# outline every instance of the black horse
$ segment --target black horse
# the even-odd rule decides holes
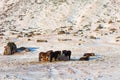
[[[69,59],[70,60],[71,55],[71,51],[69,50],[63,50],[62,53],[64,55],[67,57],[68,55]]]
[[[54,57],[55,61],[57,61],[58,57],[59,56],[61,55],[61,51],[51,51],[50,54],[50,62],[52,62]]]

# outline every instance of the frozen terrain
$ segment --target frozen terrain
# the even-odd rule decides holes
[[[120,80],[120,42],[120,0],[0,0],[0,57],[0,80]],[[38,54],[43,51],[47,51],[49,50],[71,50],[72,52],[71,61],[44,62],[38,62]],[[30,49],[30,52],[22,51],[18,52],[13,55],[3,55],[4,47],[9,41],[13,41],[19,47],[26,47]],[[84,53],[88,52],[92,52],[96,54],[96,56],[90,57],[90,61],[79,61],[80,57],[82,57]],[[38,40],[48,40],[45,42],[38,42]]]
[[[116,43],[107,42],[102,40],[102,39],[97,40],[85,39],[85,43],[83,43],[80,45],[78,45],[79,41],[79,37],[70,35],[64,35],[65,38],[68,38],[72,40],[70,41],[58,41],[58,38],[63,38],[62,35],[41,35],[41,36],[34,38],[31,39],[33,40],[29,42],[25,41],[26,39],[24,38],[16,40],[16,44],[19,46],[25,46],[30,48],[34,51],[28,52],[21,52],[10,56],[6,56],[1,54],[0,59],[0,79],[3,80],[57,80],[55,79],[60,80],[118,80],[120,79],[119,74],[120,76],[120,56],[119,52],[120,44]],[[54,50],[61,50],[65,49],[73,51],[72,52],[72,54],[71,61],[51,62],[39,62],[38,59],[38,53],[41,51],[46,51],[51,49]],[[97,55],[93,57],[92,58],[91,56],[89,61],[81,61],[77,60],[86,52],[93,52]],[[37,38],[47,39],[49,41],[45,43],[39,43],[35,41],[36,39]]]

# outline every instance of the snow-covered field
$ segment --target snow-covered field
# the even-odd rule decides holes
[[[120,44],[116,43],[107,43],[105,42],[101,39],[96,40],[92,39],[85,39],[85,42],[80,45],[78,45],[79,41],[79,37],[78,36],[68,35],[58,35],[52,34],[50,35],[42,35],[38,37],[38,36],[31,38],[31,41],[26,41],[26,39],[24,38],[16,40],[16,45],[21,46],[32,48],[30,49],[34,51],[28,52],[24,52],[17,53],[13,55],[6,56],[1,54],[0,57],[0,79],[3,80],[57,80],[55,79],[60,80],[118,80],[120,79],[119,74],[120,76],[120,56],[119,52]],[[39,62],[38,59],[38,53],[42,51],[52,50],[63,50],[65,49],[73,51],[72,52],[71,60],[70,61],[66,61],[48,62]],[[92,58],[91,56],[89,61],[79,61],[79,58],[86,52],[93,52],[97,55],[93,57]],[[49,41],[40,43],[36,42],[37,38],[46,39]],[[70,41],[58,41],[58,38],[68,38],[72,40]]]
[[[120,42],[120,0],[0,0],[0,80],[120,80]],[[71,50],[72,52],[71,61],[43,62],[39,62],[38,54],[43,51],[47,51],[50,50]],[[27,47],[32,51],[28,52],[24,51],[18,52],[13,55],[3,55],[4,47],[9,41],[15,42],[18,48],[21,47]],[[79,61],[80,57],[82,57],[84,53],[95,53],[96,56],[90,57],[90,61]],[[39,40],[45,40],[45,42],[39,42]]]

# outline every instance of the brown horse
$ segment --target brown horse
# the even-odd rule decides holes
[[[79,59],[81,61],[88,61],[90,56],[84,56]]]
[[[47,62],[50,61],[50,55],[52,51],[49,51],[45,52],[40,52],[39,55],[39,61]]]
[[[84,56],[95,56],[95,53],[84,53],[83,57]]]

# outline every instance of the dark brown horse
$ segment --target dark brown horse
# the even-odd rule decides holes
[[[95,53],[84,53],[83,57],[84,56],[95,56]]]
[[[57,61],[59,55],[60,56],[61,55],[61,51],[53,51],[55,52],[51,51],[50,56],[50,62],[52,62],[54,58],[55,61]]]
[[[64,55],[67,57],[68,55],[69,59],[70,60],[71,55],[71,51],[69,50],[63,50],[62,53]]]
[[[79,59],[81,61],[88,61],[89,60],[89,56],[84,56]]]

